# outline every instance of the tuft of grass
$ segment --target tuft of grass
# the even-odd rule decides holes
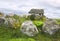
[[[30,38],[24,39],[26,38],[14,38],[16,39],[11,39],[8,41],[36,41],[32,38]]]
[[[38,27],[42,27],[43,23],[42,21],[38,20],[34,20],[33,23]]]
[[[56,19],[58,24],[60,24],[60,19]]]

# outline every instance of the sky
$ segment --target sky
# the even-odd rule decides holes
[[[52,18],[60,18],[60,0],[0,0],[0,8],[5,8],[6,9],[13,10],[20,11],[28,13],[30,10],[30,9],[34,8],[35,9],[44,9],[44,13],[45,11],[44,15],[47,17]]]

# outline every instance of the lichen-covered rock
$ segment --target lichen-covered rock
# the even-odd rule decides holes
[[[20,27],[20,22],[17,20],[13,18],[6,18],[5,23],[5,24],[7,27],[11,27],[16,29],[16,28]]]
[[[23,22],[20,30],[23,31],[21,32],[29,36],[33,36],[38,33],[37,27],[31,22],[33,21],[27,21]]]
[[[13,18],[7,18],[6,17],[5,22],[6,25],[13,24],[13,22],[16,20]]]
[[[57,32],[60,28],[59,25],[58,25],[56,20],[52,19],[48,19],[44,22],[44,26],[43,24],[42,30],[46,33],[50,34],[51,35],[56,33],[56,30]]]

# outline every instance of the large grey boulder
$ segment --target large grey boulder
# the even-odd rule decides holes
[[[32,9],[28,12],[31,14],[37,14],[41,16],[45,15],[44,14],[44,9]]]
[[[24,23],[23,21],[20,31],[21,29],[21,32],[29,36],[33,36],[38,33],[37,27],[31,22],[33,21],[25,21]]]
[[[42,30],[46,33],[50,34],[50,35],[54,34],[60,29],[59,25],[58,25],[56,20],[52,19],[47,19],[44,23],[43,28],[42,26]]]
[[[31,13],[38,14],[44,14],[44,9],[32,9],[28,12],[30,13],[33,14]]]

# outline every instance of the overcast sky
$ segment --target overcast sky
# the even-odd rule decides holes
[[[27,13],[31,8],[36,8],[34,9],[38,8],[37,9],[43,8],[45,12],[45,15],[48,17],[58,18],[56,17],[60,18],[60,0],[0,0],[0,8],[3,8],[13,10],[19,10]]]

